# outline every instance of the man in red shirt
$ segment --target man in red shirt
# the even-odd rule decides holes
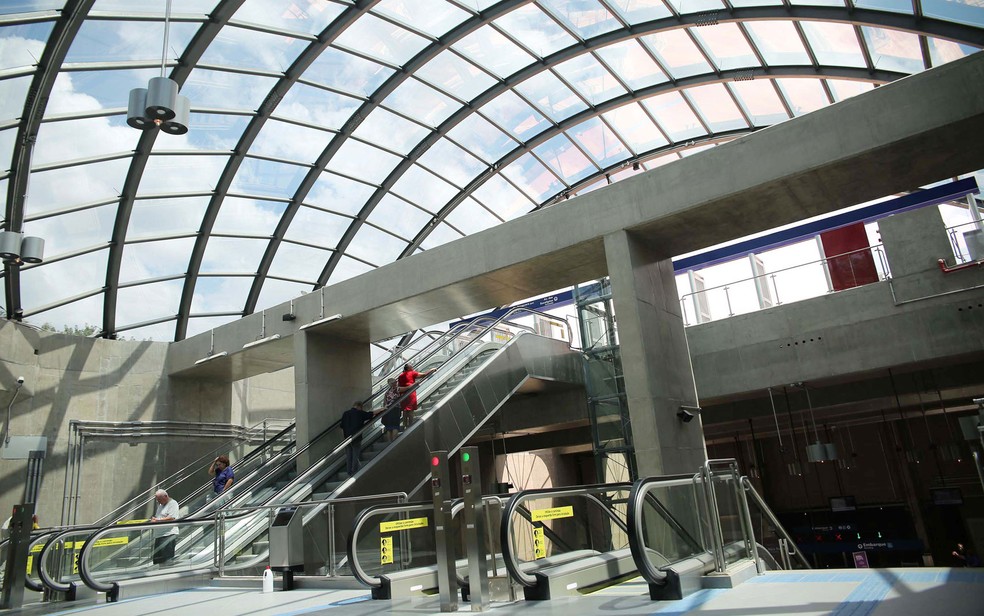
[[[403,392],[413,389],[416,382],[434,373],[436,368],[423,373],[415,371],[412,365],[408,363],[404,367],[403,371],[398,378],[398,392]],[[414,413],[417,408],[417,402],[416,391],[411,391],[404,399],[402,406],[402,418],[404,431],[412,424],[414,417]]]

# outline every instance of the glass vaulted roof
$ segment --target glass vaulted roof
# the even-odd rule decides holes
[[[4,311],[39,325],[93,327],[103,335],[166,340],[179,339],[542,208],[705,148],[834,103],[892,80],[978,51],[984,44],[984,0],[173,0],[164,71],[191,101],[190,131],[182,136],[136,131],[125,124],[128,92],[160,74],[166,0],[8,0],[0,4],[0,192],[5,198],[4,228],[46,239],[45,262],[4,271]]]

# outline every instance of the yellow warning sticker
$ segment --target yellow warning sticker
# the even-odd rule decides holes
[[[33,561],[33,555],[29,555],[27,559],[27,566],[26,571],[29,576],[30,574],[32,569]]]
[[[44,547],[45,544],[39,544],[32,546],[30,550],[31,553],[37,553],[41,552]]]
[[[546,547],[544,537],[544,531],[542,527],[534,527],[532,531],[533,535],[534,559],[540,559],[546,557]]]
[[[136,520],[127,520],[119,521],[115,524],[119,525],[136,524],[147,522],[150,520],[146,519],[138,519]]]
[[[93,547],[101,547],[117,545],[121,545],[128,544],[129,538],[125,536],[120,537],[114,537],[102,539],[97,540],[93,545]]]
[[[421,518],[416,518],[380,523],[380,532],[383,533],[410,529],[426,527],[428,526],[428,520],[425,516]]]
[[[536,521],[573,517],[573,506],[567,506],[565,507],[558,507],[531,511],[531,520]]]
[[[387,536],[380,538],[380,564],[391,564],[394,562],[393,557],[393,541],[392,537]]]
[[[78,562],[79,554],[78,552],[74,552],[73,559],[73,565],[72,570],[73,574],[78,574],[79,570]]]

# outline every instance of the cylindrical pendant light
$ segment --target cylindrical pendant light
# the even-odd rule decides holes
[[[166,77],[155,77],[150,79],[147,91],[146,112],[148,119],[165,121],[175,117],[175,109],[178,92],[178,83]]]
[[[0,258],[5,259],[16,259],[20,254],[22,239],[22,233],[11,231],[4,231],[0,233]]]
[[[174,118],[161,124],[161,130],[173,135],[181,135],[187,133],[190,113],[190,100],[186,97],[182,95],[178,95],[175,104],[175,114]]]
[[[25,236],[21,244],[21,260],[25,263],[39,263],[43,261],[44,239],[32,236]]]

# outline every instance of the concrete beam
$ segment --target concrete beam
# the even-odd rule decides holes
[[[680,254],[702,248],[984,167],[984,143],[967,136],[984,133],[984,100],[979,91],[984,79],[984,54],[979,53],[896,82],[566,202],[399,261],[324,289],[324,307],[315,292],[294,301],[295,322],[275,322],[266,332],[289,336],[301,325],[329,313],[344,316],[319,328],[334,336],[369,342],[607,274],[602,237],[625,229],[667,254]],[[194,372],[194,362],[208,354],[211,345],[208,333],[172,344],[168,355],[171,373]],[[215,329],[215,351],[239,351],[246,336],[238,332],[241,321]],[[286,304],[267,310],[273,315],[289,311]]]

